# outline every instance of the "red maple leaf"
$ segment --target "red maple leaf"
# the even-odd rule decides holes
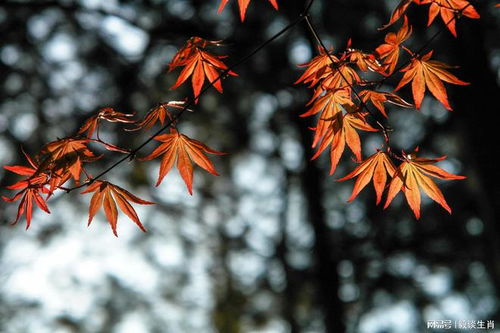
[[[136,212],[129,201],[143,205],[150,205],[155,203],[141,199],[124,189],[120,187],[105,181],[95,180],[87,189],[81,192],[82,194],[94,192],[90,202],[88,225],[92,222],[93,218],[99,209],[103,206],[105,214],[115,236],[117,236],[117,220],[118,216],[117,205],[131,220],[135,222],[142,231],[146,232],[146,230],[142,224]]]
[[[386,29],[388,27],[394,23],[405,14],[410,4],[413,2],[417,4],[421,4],[421,0],[401,0],[397,7],[394,10],[391,15],[390,21],[379,29],[380,30]]]
[[[175,162],[178,170],[186,185],[190,194],[192,194],[193,170],[192,162],[214,175],[218,175],[212,163],[204,153],[209,153],[219,155],[225,154],[208,147],[199,141],[190,138],[180,133],[175,129],[171,129],[170,134],[164,134],[156,136],[155,140],[162,142],[153,152],[140,160],[151,160],[163,154],[158,179],[156,185],[157,187],[166,175],[171,169]]]
[[[22,151],[30,166],[29,167],[23,166],[4,166],[5,169],[20,175],[30,176],[12,185],[5,187],[9,189],[23,189],[35,185],[49,185],[49,190],[47,200],[52,195],[55,189],[63,185],[71,176],[68,172],[62,175],[55,173],[50,170],[44,169],[40,166],[38,160],[32,158],[23,151]]]
[[[48,189],[40,185],[33,185],[17,193],[13,198],[9,198],[2,196],[3,201],[12,202],[16,201],[22,197],[20,204],[18,208],[18,212],[15,221],[11,224],[16,224],[24,212],[26,213],[26,223],[27,221],[26,229],[28,229],[30,225],[32,216],[33,202],[41,209],[46,212],[50,214],[50,212],[45,201],[41,196],[40,193],[44,193],[45,194],[50,193]]]
[[[43,172],[47,172],[57,177],[65,178],[68,173],[74,180],[77,185],[79,184],[82,168],[82,163],[95,161],[101,157],[95,155],[88,149],[87,145],[92,139],[88,139],[65,138],[57,140],[45,145],[37,156],[37,159],[41,161],[38,169]]]
[[[396,168],[393,164],[388,154],[379,150],[378,152],[374,154],[364,161],[349,174],[342,178],[338,179],[338,181],[344,181],[356,177],[358,177],[356,181],[351,195],[348,201],[354,200],[364,187],[373,179],[373,183],[376,193],[376,204],[378,205],[381,200],[382,194],[385,188],[387,180],[387,174],[393,177]]]
[[[17,215],[15,221],[11,224],[16,224],[23,213],[26,213],[26,229],[28,229],[31,223],[33,204],[34,203],[42,210],[50,214],[49,210],[46,203],[47,198],[43,200],[41,194],[48,194],[52,192],[46,186],[49,179],[49,175],[38,172],[38,166],[33,159],[23,152],[30,166],[4,166],[5,169],[22,176],[28,176],[28,177],[12,185],[5,187],[9,189],[21,190],[11,198],[2,196],[2,199],[7,202],[12,202],[16,201],[22,197],[21,201],[18,207]]]
[[[302,117],[308,117],[320,113],[319,119],[315,128],[315,133],[312,145],[313,149],[325,135],[331,126],[337,114],[342,112],[342,106],[352,104],[350,93],[349,89],[345,88],[343,89],[330,89],[322,96],[315,99],[313,105],[308,111],[300,115]]]
[[[422,189],[429,197],[440,205],[451,214],[451,210],[440,190],[429,176],[446,180],[459,179],[463,179],[467,177],[449,173],[432,164],[447,158],[444,156],[432,159],[422,158],[416,157],[417,148],[412,154],[407,155],[402,152],[405,159],[398,168],[393,177],[390,184],[384,209],[387,208],[397,194],[402,190],[404,193],[408,204],[412,210],[416,218],[420,219],[420,207],[421,199],[419,189]]]
[[[142,129],[150,129],[155,123],[159,121],[162,126],[167,118],[172,122],[176,119],[169,109],[173,109],[179,111],[185,108],[185,101],[170,101],[166,103],[161,103],[149,111],[142,121],[138,122],[135,127],[130,129],[126,129],[126,131],[134,131]],[[190,109],[186,109],[188,111],[193,111]]]
[[[228,71],[228,67],[220,60],[226,57],[213,55],[206,51],[206,46],[219,46],[221,41],[208,41],[198,37],[191,37],[184,47],[176,54],[169,65],[169,72],[177,67],[184,66],[176,82],[170,89],[174,89],[178,87],[186,81],[191,75],[192,85],[196,103],[206,78],[221,94],[223,92],[220,75],[224,73],[228,75],[237,76],[233,71]]]
[[[465,16],[474,19],[480,18],[480,16],[474,8],[468,1],[464,0],[420,0],[422,4],[430,4],[429,13],[428,26],[430,26],[438,14],[439,14],[449,30],[457,38],[456,27],[456,19],[460,16]]]
[[[99,110],[96,115],[93,116],[86,120],[84,124],[79,130],[77,134],[82,134],[87,132],[87,137],[91,138],[94,132],[97,130],[97,137],[99,137],[98,128],[100,120],[105,120],[110,122],[131,123],[135,123],[135,120],[129,119],[135,114],[127,114],[115,111],[114,108],[106,107]]]
[[[244,21],[246,12],[249,4],[251,0],[238,0],[238,2],[240,13],[240,18],[242,22]],[[221,13],[229,1],[230,0],[221,0],[221,1],[220,5],[218,9],[218,13]],[[268,0],[275,9],[278,10],[278,5],[277,0]]]
[[[431,51],[421,57],[413,58],[410,64],[401,70],[401,71],[405,73],[395,90],[396,91],[411,81],[412,83],[412,91],[416,108],[419,109],[427,86],[430,91],[445,107],[447,109],[451,111],[452,109],[448,102],[446,90],[442,81],[458,85],[468,85],[469,83],[460,80],[445,69],[454,68],[442,62],[431,60],[430,61],[433,51]]]
[[[348,109],[348,113],[344,115],[340,112],[336,113],[330,121],[330,125],[327,130],[319,146],[317,151],[312,158],[312,160],[316,159],[327,147],[330,147],[330,158],[331,162],[330,175],[334,173],[345,148],[346,143],[351,150],[358,161],[361,160],[361,144],[359,135],[355,129],[374,132],[378,130],[370,126],[365,119],[366,113],[359,112],[359,109],[353,110],[347,105],[343,107]]]
[[[38,163],[27,154],[26,154],[23,149],[23,153],[28,162],[29,166],[4,166],[4,169],[8,170],[19,175],[25,176],[29,176],[27,178],[5,188],[12,189],[23,189],[31,185],[41,185],[46,184],[49,178],[48,174],[39,171]]]
[[[405,15],[403,25],[397,33],[388,33],[385,37],[385,43],[376,48],[375,53],[384,61],[384,65],[388,68],[387,74],[389,75],[393,73],[398,62],[400,53],[400,48],[401,44],[407,40],[410,36],[412,32],[412,28],[408,24],[408,20]]]
[[[387,114],[383,103],[390,103],[401,107],[410,108],[414,107],[412,104],[407,102],[403,99],[397,95],[393,93],[381,92],[370,90],[362,90],[359,94],[362,100],[362,102],[366,104],[368,100],[387,118]]]
[[[385,75],[383,67],[376,58],[375,55],[368,53],[362,51],[351,47],[352,43],[352,39],[349,39],[347,45],[345,58],[351,62],[356,64],[361,71],[365,72],[370,71],[379,73]]]
[[[296,84],[300,83],[309,84],[309,88],[315,86],[319,83],[320,87],[315,91],[314,98],[322,94],[326,89],[339,89],[352,87],[352,85],[361,81],[361,79],[355,70],[349,66],[349,61],[346,54],[340,59],[332,54],[332,51],[324,52],[323,48],[319,48],[320,54],[307,63],[299,65],[299,67],[308,67],[305,71],[295,83]]]
[[[319,55],[315,56],[312,60],[308,62],[303,64],[299,64],[298,67],[307,67],[303,74],[293,83],[296,84],[301,83],[308,84],[309,82],[309,87],[313,87],[324,78],[327,74],[328,69],[332,66],[332,61],[338,64],[339,60],[333,53],[333,50],[329,50],[327,54],[321,47],[318,47],[319,51]]]

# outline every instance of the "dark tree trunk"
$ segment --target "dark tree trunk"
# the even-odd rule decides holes
[[[315,264],[315,272],[317,283],[317,293],[318,303],[322,310],[324,318],[324,324],[327,332],[331,332],[340,333],[345,331],[345,325],[343,319],[343,304],[338,296],[339,286],[339,277],[337,271],[339,261],[340,243],[337,236],[333,242],[332,233],[326,224],[326,213],[323,205],[324,197],[324,189],[321,185],[323,178],[327,175],[319,169],[314,161],[308,161],[304,170],[300,173],[300,177],[307,206],[307,215],[314,232],[315,240],[313,249]],[[312,140],[311,131],[307,128],[312,125],[292,115],[293,120],[299,129],[300,133],[302,146],[306,148],[305,152],[305,156],[312,156],[314,151],[310,148]]]
[[[465,156],[470,163],[467,168],[472,172],[469,176],[469,183],[479,211],[479,217],[483,220],[485,227],[483,235],[485,242],[484,247],[485,265],[489,271],[498,295],[500,291],[500,225],[497,220],[500,209],[500,183],[498,177],[498,165],[494,162],[498,149],[498,123],[492,120],[494,110],[492,101],[500,96],[500,88],[487,56],[488,52],[487,27],[488,17],[481,21],[467,22],[467,27],[463,27],[456,42],[452,43],[455,55],[463,71],[463,78],[472,84],[462,89],[460,94],[454,96],[456,128],[456,133],[462,133]],[[497,311],[496,318],[500,315]]]

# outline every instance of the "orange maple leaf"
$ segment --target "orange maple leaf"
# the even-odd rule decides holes
[[[49,169],[45,169],[39,165],[37,158],[32,158],[22,150],[22,151],[30,166],[29,167],[23,166],[4,166],[5,169],[20,175],[30,176],[12,185],[5,187],[8,189],[24,189],[34,185],[41,186],[49,185],[49,190],[47,200],[52,195],[54,190],[64,184],[71,176],[68,172],[62,175],[57,174]]]
[[[446,90],[442,81],[458,85],[468,85],[469,83],[460,80],[455,76],[447,71],[446,69],[454,67],[438,61],[430,60],[433,51],[431,51],[419,58],[413,58],[410,64],[401,70],[401,71],[405,73],[395,90],[396,91],[405,85],[412,81],[412,91],[416,108],[419,109],[427,86],[430,91],[445,107],[447,109],[451,111],[452,109],[448,101]]]
[[[370,71],[379,73],[383,75],[385,74],[382,65],[378,61],[374,55],[369,53],[366,53],[360,50],[351,48],[352,41],[350,38],[347,45],[346,53],[345,57],[351,62],[356,64],[361,71],[365,72]]]
[[[23,153],[28,162],[29,166],[4,166],[4,169],[8,170],[19,175],[25,176],[29,176],[29,177],[14,184],[6,187],[6,188],[11,189],[23,189],[32,185],[42,185],[46,184],[49,178],[48,174],[39,171],[38,163],[27,154],[26,154],[23,149]]]
[[[90,225],[97,211],[103,206],[105,214],[115,236],[118,236],[116,231],[118,214],[117,205],[131,220],[135,222],[142,231],[146,232],[146,230],[142,224],[136,212],[129,201],[143,205],[150,205],[155,203],[141,199],[124,189],[120,187],[105,181],[95,180],[87,189],[81,192],[82,194],[94,192],[90,202],[88,225]]]
[[[330,121],[330,125],[327,130],[319,146],[317,151],[311,159],[314,160],[330,145],[330,161],[331,161],[330,176],[334,173],[345,148],[346,142],[355,157],[357,161],[361,160],[361,144],[359,136],[356,129],[373,132],[378,130],[370,126],[365,119],[366,113],[359,112],[359,109],[351,110],[351,107],[344,105],[344,108],[347,108],[348,112],[344,115],[340,112],[336,113]]]
[[[401,0],[397,7],[394,10],[391,15],[390,21],[379,29],[380,30],[386,29],[388,27],[394,23],[405,14],[410,4],[413,2],[417,4],[421,4],[421,0]]]
[[[163,155],[159,171],[159,176],[156,185],[157,187],[176,162],[176,166],[187,187],[190,194],[192,195],[193,169],[192,162],[193,162],[213,175],[219,176],[214,166],[204,153],[209,153],[219,155],[225,154],[212,149],[197,140],[192,139],[180,133],[175,129],[171,129],[170,134],[164,134],[156,136],[155,140],[162,142],[151,154],[140,160],[151,160],[161,155]]]
[[[438,14],[439,14],[449,30],[457,38],[456,27],[456,18],[462,15],[473,19],[477,19],[481,17],[474,8],[468,1],[464,0],[421,0],[421,4],[430,4],[429,13],[428,26],[430,26]]]
[[[244,21],[246,12],[249,4],[251,0],[238,0],[238,2],[240,13],[240,18],[242,22]],[[218,13],[221,13],[229,1],[230,0],[221,0],[221,1],[220,5],[218,9]],[[268,0],[275,9],[278,10],[278,5],[277,0]]]
[[[184,66],[194,55],[197,51],[197,47],[198,48],[204,49],[210,46],[220,46],[222,45],[220,40],[216,41],[212,41],[206,40],[200,37],[191,37],[186,43],[174,56],[168,66],[168,70],[169,72],[179,66]]]
[[[397,33],[388,33],[385,37],[385,43],[376,48],[375,52],[380,58],[384,60],[384,65],[388,67],[387,75],[389,75],[393,73],[396,66],[398,62],[400,53],[400,48],[401,44],[407,40],[410,36],[412,32],[412,27],[408,25],[408,20],[405,15],[403,25]]]
[[[315,128],[315,135],[313,140],[312,147],[314,148],[320,140],[326,133],[329,129],[335,117],[338,113],[342,113],[342,105],[353,104],[351,98],[349,89],[343,88],[345,89],[328,89],[324,95],[313,100],[310,103],[314,102],[311,108],[306,112],[300,115],[300,117],[308,117],[320,113],[319,119]]]
[[[334,68],[329,67],[329,69],[321,82],[319,91],[315,91],[315,95],[317,95],[320,90],[321,92],[327,89],[334,89],[351,88],[355,84],[361,81],[361,79],[357,73],[356,70],[349,66],[349,64],[345,62],[333,65],[338,67]]]
[[[403,153],[405,159],[397,169],[390,183],[387,198],[383,209],[387,208],[397,194],[402,190],[404,193],[408,204],[412,210],[416,218],[420,219],[420,208],[421,198],[419,188],[428,196],[440,205],[451,214],[451,209],[447,203],[441,191],[429,176],[437,178],[449,180],[456,179],[463,179],[467,177],[449,173],[434,165],[433,164],[446,158],[446,156],[432,159],[422,158],[415,157],[418,148],[411,154],[407,155]]]
[[[387,118],[387,114],[383,103],[387,102],[401,107],[410,108],[414,107],[412,104],[407,102],[396,94],[384,92],[380,92],[371,90],[362,90],[359,94],[362,100],[362,102],[366,104],[368,100]]]
[[[303,74],[293,83],[295,84],[302,83],[309,84],[309,87],[313,87],[322,79],[327,75],[327,71],[332,64],[332,60],[335,62],[339,62],[339,59],[333,54],[333,50],[329,50],[327,54],[321,47],[318,47],[319,51],[319,55],[315,56],[313,59],[308,62],[303,64],[299,64],[298,67],[307,67]]]
[[[338,181],[344,181],[356,177],[358,177],[356,181],[351,195],[348,200],[349,202],[353,200],[369,182],[372,178],[376,194],[376,204],[378,205],[381,200],[382,194],[385,188],[387,180],[387,174],[389,174],[392,178],[396,169],[388,154],[379,150],[378,152],[374,154],[364,161],[349,174],[342,178],[338,179]]]
[[[46,173],[38,173],[38,166],[34,160],[22,151],[27,159],[30,166],[4,166],[5,169],[22,176],[29,176],[29,177],[5,188],[10,189],[21,190],[11,198],[2,196],[2,199],[7,202],[13,202],[22,197],[21,201],[18,207],[17,215],[15,221],[11,224],[16,224],[23,213],[26,213],[26,229],[28,229],[31,223],[32,216],[33,202],[42,210],[50,214],[46,201],[49,198],[43,199],[40,194],[48,194],[52,191],[45,187],[48,181],[49,177]]]
[[[129,118],[135,115],[131,114],[127,114],[115,111],[114,109],[109,107],[105,107],[100,109],[97,114],[87,119],[83,126],[79,130],[77,134],[82,134],[87,131],[87,137],[90,139],[97,128],[97,135],[99,138],[98,129],[100,120],[105,120],[110,122],[131,123],[135,123],[135,121]]]
[[[196,104],[205,80],[205,76],[215,89],[221,93],[223,92],[220,76],[223,73],[234,76],[238,75],[232,71],[227,71],[228,67],[220,60],[226,57],[213,55],[206,51],[206,46],[220,46],[220,41],[208,41],[198,37],[191,37],[184,47],[176,54],[169,65],[169,72],[179,66],[184,66],[176,82],[170,89],[175,89],[185,82],[191,76],[193,90]]]
[[[170,101],[166,103],[161,103],[149,111],[142,121],[138,122],[134,128],[126,129],[126,131],[134,131],[142,129],[150,129],[155,123],[159,121],[162,126],[167,118],[172,122],[175,120],[174,116],[170,112],[169,108],[179,111],[184,109],[185,105],[185,101]],[[193,111],[190,109],[185,109],[188,111]]]
[[[303,74],[293,84],[303,83],[306,84],[311,88],[321,82],[325,90],[326,89],[332,89],[343,88],[352,84],[360,81],[360,77],[353,68],[349,67],[345,57],[340,59],[332,54],[332,49],[327,53],[319,46],[319,55],[315,57],[310,61],[306,63],[298,65],[300,67],[307,67]]]
[[[318,85],[314,92],[312,99],[313,100],[320,96],[328,90],[345,89],[349,89],[355,84],[362,81],[355,69],[349,66],[348,54],[344,54],[340,59],[333,55],[331,50],[327,53],[320,47],[318,46],[320,54],[307,63],[297,65],[300,67],[308,67],[294,84],[303,83],[311,87]]]
[[[52,175],[57,175],[58,177],[65,178],[68,172],[78,186],[82,169],[82,162],[91,162],[100,158],[102,156],[96,156],[88,149],[87,144],[92,139],[85,139],[65,138],[57,140],[45,145],[37,156],[37,159],[41,160],[41,162],[38,170],[43,172],[48,171]]]
[[[382,66],[377,60],[374,55],[363,52],[359,50],[348,49],[348,57],[350,61],[356,64],[361,71],[365,72],[369,71],[382,73]]]
[[[28,229],[30,225],[32,216],[33,202],[35,202],[37,206],[45,212],[50,214],[50,212],[45,201],[41,196],[40,193],[49,193],[48,189],[40,185],[34,185],[25,189],[17,193],[13,198],[9,198],[2,196],[3,201],[11,202],[16,201],[22,196],[15,221],[11,224],[16,224],[24,212],[26,212],[26,223],[27,221],[26,229]]]

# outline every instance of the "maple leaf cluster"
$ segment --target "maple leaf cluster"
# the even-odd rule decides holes
[[[470,2],[465,0],[401,0],[400,2],[393,12],[389,22],[381,28],[384,29],[390,26],[403,16],[413,2],[418,5],[430,5],[429,10],[427,26],[431,25],[437,16],[439,14],[443,22],[451,33],[457,38],[456,25],[456,19],[461,16],[464,16],[473,19],[478,19],[480,16]]]
[[[45,145],[33,158],[25,154],[29,166],[4,166],[4,168],[26,178],[6,188],[12,190],[20,190],[12,198],[2,197],[6,202],[13,202],[21,199],[14,225],[25,214],[28,228],[31,223],[34,205],[50,214],[47,201],[57,189],[68,191],[86,186],[82,194],[93,192],[89,208],[89,225],[99,209],[103,206],[105,215],[114,234],[117,235],[117,226],[118,208],[134,222],[142,231],[146,231],[130,202],[143,205],[149,205],[154,203],[139,198],[126,190],[114,184],[92,177],[84,165],[100,159],[103,155],[95,155],[89,148],[90,143],[98,144],[110,151],[127,154],[124,159],[135,157],[136,151],[114,145],[101,139],[99,135],[99,129],[103,121],[134,126],[124,129],[128,131],[148,130],[159,123],[162,127],[161,131],[170,128],[170,134],[155,135],[154,140],[162,142],[153,152],[139,160],[146,161],[162,156],[157,187],[175,163],[187,187],[189,193],[193,194],[193,163],[214,175],[218,175],[214,166],[204,153],[221,155],[222,153],[212,149],[200,142],[180,133],[177,128],[177,118],[185,111],[192,111],[186,101],[171,101],[160,103],[146,114],[142,120],[133,119],[134,114],[126,114],[109,107],[102,108],[85,121],[75,136],[56,140]],[[220,46],[220,42],[205,40],[199,37],[192,37],[174,57],[169,65],[169,72],[178,67],[184,67],[172,89],[177,88],[191,76],[194,94],[194,103],[198,101],[206,77],[209,84],[222,93],[221,81],[224,75],[237,75],[220,60],[225,57],[211,54],[206,48]],[[75,187],[69,188],[65,186],[69,180],[73,180]],[[82,185],[82,173],[86,176]]]
[[[109,122],[135,123],[129,118],[133,115],[117,112],[111,108],[103,108],[87,120],[74,137],[59,139],[49,143],[42,147],[39,153],[32,157],[23,152],[29,166],[4,166],[5,169],[25,177],[16,183],[6,187],[12,190],[21,190],[11,198],[2,197],[5,201],[10,202],[16,201],[22,198],[18,208],[17,216],[13,224],[17,223],[24,213],[26,217],[26,228],[30,227],[33,211],[35,205],[45,212],[50,213],[47,202],[56,190],[68,190],[65,186],[71,179],[78,188],[81,184],[82,174],[86,176],[85,183],[90,186],[84,193],[96,190],[96,186],[100,185],[98,191],[102,194],[91,200],[90,215],[89,223],[99,207],[98,202],[105,198],[104,209],[114,233],[116,234],[116,206],[110,194],[113,193],[116,200],[123,211],[145,231],[128,201],[141,204],[152,204],[134,196],[125,190],[106,182],[107,186],[102,186],[103,182],[93,179],[85,169],[85,164],[93,162],[101,158],[101,155],[95,155],[89,148],[89,143],[99,143],[109,150],[125,153],[129,151],[93,137],[94,132],[98,133],[100,121],[105,120]],[[80,136],[86,132],[86,137]]]
[[[416,156],[417,148],[413,154],[403,154],[404,158],[402,163],[397,168],[393,163],[390,156],[387,152],[379,151],[368,158],[364,161],[350,173],[344,177],[339,179],[339,182],[357,177],[352,193],[348,201],[352,201],[371,180],[372,180],[376,195],[376,204],[380,204],[387,181],[387,174],[392,178],[389,185],[386,201],[384,208],[387,208],[397,194],[401,191],[403,191],[407,201],[416,218],[420,218],[420,204],[421,200],[420,189],[433,200],[439,204],[451,214],[451,209],[447,203],[442,193],[433,180],[429,176],[446,180],[451,180],[464,179],[465,177],[449,173],[432,164],[433,164],[446,158],[446,156],[434,159],[420,158]]]
[[[459,85],[468,85],[447,70],[455,67],[432,59],[433,50],[421,55],[413,51],[405,44],[412,35],[412,27],[404,14],[411,3],[430,4],[429,26],[439,11],[451,33],[456,36],[455,25],[447,21],[450,16],[454,18],[459,10],[462,15],[472,18],[480,17],[467,1],[458,0],[450,1],[448,6],[444,6],[443,1],[402,1],[394,11],[389,22],[383,29],[403,18],[403,23],[398,31],[387,33],[383,43],[372,52],[366,52],[353,48],[350,39],[345,50],[337,54],[319,44],[319,54],[307,63],[298,66],[306,68],[304,72],[295,83],[305,84],[313,90],[312,97],[307,105],[309,109],[300,117],[316,117],[312,147],[318,149],[311,159],[315,159],[329,149],[330,165],[330,175],[334,174],[347,145],[353,155],[353,159],[360,165],[340,181],[358,177],[349,201],[353,200],[372,179],[375,188],[377,205],[381,202],[384,191],[388,188],[385,209],[390,204],[397,193],[402,190],[416,218],[420,218],[420,190],[451,213],[451,209],[445,200],[443,195],[429,176],[448,180],[465,178],[447,172],[432,164],[443,159],[429,159],[416,157],[417,148],[412,154],[403,153],[398,155],[391,151],[388,130],[384,124],[387,117],[386,103],[405,108],[420,108],[427,89],[447,110],[452,110],[443,82]],[[366,132],[381,132],[384,137],[384,146],[375,153],[363,160],[360,134]],[[403,74],[393,91],[380,91],[379,87],[398,72]],[[408,102],[396,93],[410,82],[414,105]],[[368,81],[362,78],[366,72],[381,76],[380,80]],[[401,65],[402,52],[408,54],[409,60]]]
[[[356,178],[350,201],[357,197],[371,180],[375,189],[377,205],[387,191],[385,209],[401,190],[416,218],[420,217],[421,190],[451,214],[451,209],[431,177],[447,180],[466,178],[445,171],[434,164],[446,158],[417,158],[418,147],[413,153],[397,155],[390,148],[389,132],[384,124],[388,114],[387,104],[408,108],[420,108],[427,89],[447,110],[452,110],[443,82],[458,85],[468,85],[447,70],[455,67],[433,59],[433,50],[422,55],[405,45],[411,36],[412,28],[405,14],[412,3],[429,6],[428,26],[439,16],[453,36],[457,36],[456,21],[460,16],[476,19],[480,16],[467,0],[402,0],[394,10],[388,23],[380,29],[384,29],[404,18],[399,31],[387,33],[383,42],[372,53],[353,48],[350,39],[344,51],[338,54],[326,49],[318,36],[319,54],[306,64],[300,65],[306,69],[295,83],[305,84],[312,89],[312,96],[302,117],[316,117],[312,146],[317,149],[312,159],[318,158],[323,152],[328,151],[331,163],[330,174],[334,174],[347,146],[359,166],[338,181]],[[214,54],[215,50],[222,46],[221,41],[212,41],[192,36],[168,64],[168,72],[182,68],[178,77],[171,89],[177,89],[190,78],[193,92],[192,100],[163,102],[154,107],[140,120],[133,119],[134,115],[119,112],[110,107],[103,107],[87,120],[74,136],[56,140],[46,144],[34,157],[24,153],[28,166],[3,166],[7,170],[25,178],[6,188],[17,191],[12,198],[2,196],[3,200],[12,202],[20,200],[14,225],[22,215],[26,215],[26,228],[30,227],[34,206],[50,214],[47,201],[56,190],[70,191],[85,187],[81,194],[94,193],[90,199],[88,225],[102,207],[114,235],[117,235],[118,208],[134,222],[142,231],[146,231],[131,203],[150,206],[153,202],[141,199],[123,188],[99,178],[123,161],[134,158],[139,151],[150,142],[159,142],[158,146],[149,154],[138,160],[145,161],[161,158],[156,186],[160,185],[175,164],[190,194],[193,194],[193,165],[197,165],[212,175],[219,175],[206,154],[223,155],[204,144],[181,133],[177,127],[178,118],[193,105],[211,87],[222,93],[222,80],[229,76],[238,76],[224,61],[226,56]],[[132,126],[123,129],[127,131],[151,130],[156,124],[162,127],[136,149],[120,147],[100,139],[99,129],[103,121]],[[90,149],[89,144],[98,144],[111,151],[126,155],[94,179],[87,170],[87,165],[101,158]],[[380,132],[384,137],[385,145],[370,156],[363,158],[361,136],[364,132]],[[380,87],[390,78],[399,73],[403,75],[393,91],[383,91]],[[397,94],[402,88],[410,83],[414,105]],[[240,19],[244,21],[250,0],[238,0]],[[364,77],[367,72],[380,76],[380,80],[367,81]],[[303,13],[300,18],[307,21],[309,29],[314,30],[307,14]],[[222,11],[230,0],[221,0],[218,11]],[[257,51],[289,28],[287,27],[261,46]],[[277,0],[267,0],[277,10]],[[401,65],[402,55],[410,59]],[[67,187],[71,180],[75,187]],[[161,134],[168,129],[168,134]]]

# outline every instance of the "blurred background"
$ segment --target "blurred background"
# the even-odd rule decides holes
[[[192,112],[184,115],[179,126],[185,134],[229,155],[212,157],[221,177],[195,170],[194,195],[190,197],[177,171],[172,171],[158,188],[154,188],[160,161],[125,163],[108,174],[106,179],[157,205],[135,207],[148,232],[144,234],[120,212],[116,239],[100,211],[89,229],[86,225],[90,195],[60,194],[49,200],[50,216],[36,209],[31,228],[25,231],[24,220],[12,227],[18,204],[0,203],[0,332],[423,332],[428,320],[495,320],[500,328],[500,229],[499,218],[500,194],[496,156],[498,152],[498,126],[493,120],[500,94],[500,8],[493,8],[495,1],[471,1],[483,18],[479,20],[462,19],[457,23],[458,40],[444,30],[432,44],[436,59],[461,67],[451,71],[471,86],[447,86],[454,112],[448,112],[434,99],[426,96],[421,111],[391,107],[389,121],[394,149],[409,151],[420,145],[422,157],[449,156],[440,166],[448,171],[468,176],[467,180],[439,183],[454,212],[452,216],[427,198],[422,202],[423,218],[415,220],[401,193],[386,212],[376,205],[371,184],[353,203],[347,203],[354,181],[335,182],[355,167],[347,151],[335,176],[328,176],[329,161],[326,155],[311,163],[311,120],[300,118],[312,91],[292,83],[302,74],[298,66],[316,55],[315,44],[302,23],[235,70],[240,76],[225,80],[223,96],[211,88]],[[74,134],[81,124],[100,107],[110,106],[121,112],[144,114],[155,104],[192,96],[190,83],[170,92],[179,72],[166,74],[167,63],[191,35],[226,42],[219,54],[227,54],[226,64],[233,64],[300,15],[305,1],[279,1],[279,13],[265,0],[252,0],[244,24],[239,22],[235,0],[218,16],[216,0],[65,0],[23,1],[5,0],[0,3],[0,166],[25,164],[20,147],[35,155],[44,143]],[[399,1],[339,0],[316,0],[310,13],[326,44],[340,51],[352,37],[353,47],[371,51],[382,42],[386,31],[378,31]],[[439,19],[427,30],[427,6],[412,6],[409,13],[415,32],[408,45],[416,49],[444,26]],[[100,134],[109,141],[131,147],[143,141],[148,134],[129,133],[112,124],[104,124]],[[380,134],[363,135],[364,157],[382,144]],[[112,154],[89,166],[94,175],[120,156]],[[1,168],[1,183],[3,187],[20,179]],[[384,88],[391,90],[401,77],[396,75]],[[410,89],[404,88],[401,95],[411,102]],[[149,145],[142,154],[150,152],[155,145]],[[3,188],[2,195],[13,195]]]

